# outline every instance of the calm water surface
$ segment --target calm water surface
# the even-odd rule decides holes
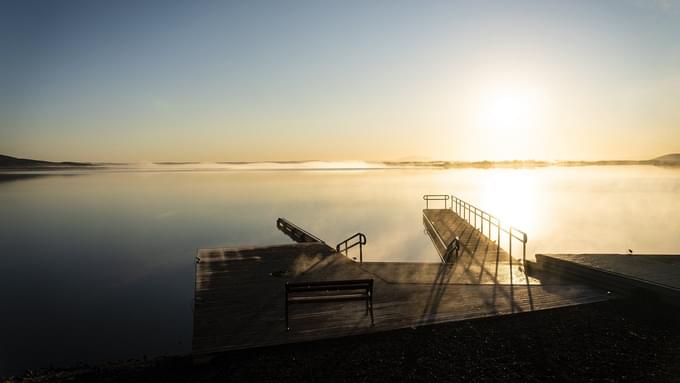
[[[277,171],[103,172],[38,176],[26,178],[0,178],[0,375],[15,373],[29,367],[74,365],[79,362],[190,352],[194,259],[197,248],[227,245],[260,245],[291,242],[275,228],[276,217],[286,217],[332,244],[360,230],[368,236],[365,259],[375,261],[439,261],[422,225],[423,193],[453,193],[529,233],[529,252],[625,252],[629,248],[639,253],[680,252],[680,169],[625,166],[599,167],[519,169]]]

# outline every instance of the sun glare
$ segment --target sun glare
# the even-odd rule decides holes
[[[541,149],[537,142],[546,134],[545,130],[549,128],[548,120],[552,111],[547,98],[548,93],[541,78],[537,77],[532,79],[524,78],[516,80],[507,80],[497,79],[480,80],[475,84],[470,84],[466,100],[467,107],[465,111],[465,126],[469,129],[470,135],[478,142],[484,144],[484,160],[502,160],[531,159],[540,155]],[[477,154],[473,154],[472,158],[478,158]]]
[[[541,100],[537,91],[531,89],[519,87],[504,87],[497,88],[483,94],[479,103],[479,116],[483,128],[499,135],[508,135],[525,132],[537,126],[541,111]]]
[[[541,221],[540,212],[536,208],[540,195],[537,190],[539,185],[534,172],[526,170],[491,170],[485,174],[480,201],[480,205],[487,207],[489,212],[495,215],[506,225],[511,225],[527,232],[537,232],[537,223]]]

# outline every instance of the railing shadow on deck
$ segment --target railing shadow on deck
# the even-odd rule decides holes
[[[439,308],[442,299],[459,263],[462,259],[458,258],[458,251],[469,254],[467,265],[463,266],[465,271],[469,270],[474,263],[480,267],[479,275],[475,278],[480,285],[485,273],[493,282],[493,291],[489,306],[495,306],[498,290],[510,303],[513,311],[522,310],[514,298],[516,287],[520,286],[525,288],[530,311],[534,309],[534,305],[529,277],[526,273],[526,251],[527,235],[522,231],[511,226],[504,227],[498,218],[452,195],[439,194],[422,196],[426,203],[426,209],[430,209],[430,201],[443,201],[444,208],[452,211],[466,222],[473,228],[472,232],[467,232],[467,227],[463,227],[463,231],[453,234],[454,238],[448,246],[430,220],[424,214],[423,223],[426,232],[439,252],[443,262],[432,285],[428,301],[422,315],[421,322],[425,323],[432,321]],[[477,249],[468,249],[467,246],[475,232],[481,237],[475,242],[475,247],[486,241],[486,247],[491,243],[496,243],[496,255],[495,260],[487,261],[488,251],[484,251],[484,260],[476,260],[474,256]],[[501,249],[501,233],[507,233],[509,279],[501,282],[498,278],[499,268],[502,264]],[[522,259],[517,263],[513,262],[512,251],[513,240],[518,240],[522,245]],[[521,268],[517,271],[523,274],[522,281],[515,282],[512,268],[521,262]],[[455,241],[456,248],[456,257],[446,257]],[[509,293],[500,287],[509,285]],[[495,269],[494,274],[489,271],[489,267]],[[463,242],[458,237],[464,237]],[[488,264],[493,261],[493,265]]]
[[[526,244],[529,238],[525,232],[510,225],[503,225],[499,218],[453,195],[437,194],[427,194],[423,196],[428,210],[430,201],[442,201],[444,205],[443,209],[448,209],[452,211],[471,225],[490,240],[495,242],[500,251],[502,239],[501,233],[507,234],[507,238],[508,244],[507,249],[511,258],[513,254],[513,242],[516,240],[522,244],[522,265],[526,266]],[[451,203],[449,207],[449,200]]]

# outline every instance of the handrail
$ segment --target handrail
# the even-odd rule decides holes
[[[494,227],[496,241],[498,249],[500,249],[501,236],[501,232],[508,234],[508,249],[510,257],[512,257],[512,248],[513,238],[522,243],[523,250],[522,259],[524,265],[526,265],[526,244],[528,240],[527,234],[523,231],[512,226],[506,227],[502,226],[500,219],[455,196],[451,195],[452,203],[451,209],[462,218],[464,219],[484,235],[485,223],[487,231],[486,236],[492,241],[492,227]]]
[[[433,223],[429,220],[427,216],[423,215],[423,219],[426,224],[431,229],[426,229],[426,231],[430,236],[433,242],[439,242],[434,244],[440,254],[443,263],[447,263],[448,259],[449,259],[451,254],[455,252],[456,258],[459,254],[460,244],[460,240],[458,236],[454,237],[454,239],[447,245],[438,231],[434,229]],[[442,251],[439,251],[439,247],[441,247]]]
[[[425,194],[427,195],[423,195],[423,198],[426,202],[426,209],[429,208],[429,201],[444,201],[444,209],[448,208],[448,202],[451,196],[447,195]]]
[[[460,239],[457,235],[449,244],[446,249],[445,254],[445,258],[449,258],[451,254],[455,252],[455,256],[458,257],[460,248]]]
[[[276,222],[277,228],[283,232],[296,242],[314,242],[325,243],[324,241],[315,236],[303,229],[294,224],[290,221],[285,218],[278,218]]]
[[[341,245],[344,245],[344,255],[348,257],[348,250],[358,245],[360,253],[359,262],[362,263],[363,261],[363,245],[366,245],[367,242],[365,234],[359,232],[341,242],[336,245],[336,251],[341,254]],[[349,242],[358,237],[359,239],[350,245]]]

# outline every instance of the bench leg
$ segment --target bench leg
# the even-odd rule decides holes
[[[289,322],[289,314],[288,301],[286,297],[285,306],[285,319],[286,331],[290,331]]]
[[[374,326],[374,320],[373,303],[372,296],[371,294],[370,303],[370,309],[371,321],[371,325]]]

